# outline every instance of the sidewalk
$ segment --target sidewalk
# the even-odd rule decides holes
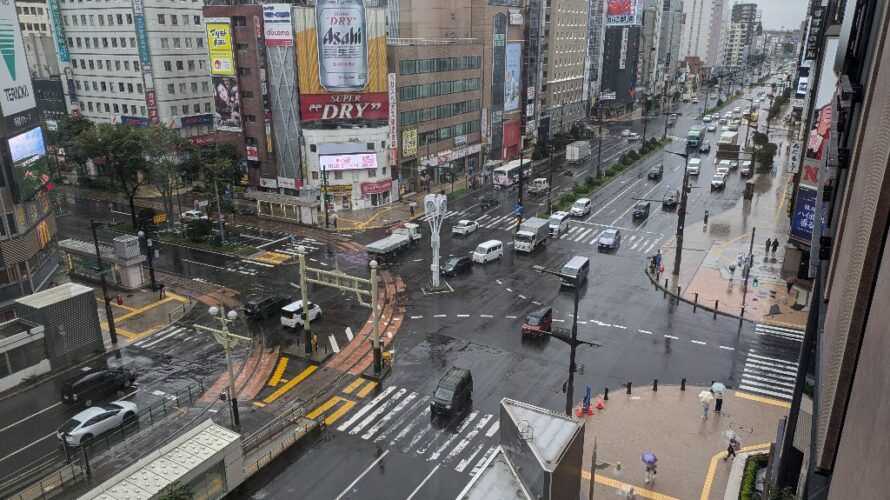
[[[729,390],[724,397],[723,414],[717,415],[711,412],[707,420],[701,419],[701,406],[697,395],[707,388],[688,386],[684,392],[677,386],[660,386],[656,393],[649,388],[634,389],[631,395],[616,391],[605,404],[605,410],[594,410],[594,415],[583,417],[588,423],[585,429],[582,497],[586,498],[593,445],[596,439],[598,462],[622,463],[622,472],[616,477],[613,467],[596,472],[595,498],[613,498],[621,491],[634,487],[638,499],[723,499],[733,461],[722,462],[728,444],[723,431],[734,430],[741,440],[742,451],[767,450],[775,438],[778,420],[789,411],[786,403]],[[645,470],[640,459],[643,452],[653,452],[658,458],[658,469],[655,481],[646,486],[644,479]]]
[[[791,226],[784,212],[790,196],[792,176],[784,167],[787,160],[784,151],[776,157],[777,173],[754,174],[754,196],[752,200],[739,199],[733,207],[718,214],[710,215],[707,226],[698,218],[688,222],[685,229],[682,261],[678,283],[670,283],[670,290],[676,291],[678,284],[683,298],[713,308],[716,304],[719,311],[738,316],[742,315],[744,281],[738,261],[739,255],[749,253],[752,230],[754,234],[753,250],[754,264],[750,274],[743,318],[761,322],[768,322],[796,328],[804,328],[808,310],[803,296],[794,288],[788,295],[785,280],[780,276]],[[661,249],[665,271],[659,275],[658,284],[663,287],[665,278],[671,278],[677,239],[673,238]],[[780,243],[776,252],[765,253],[766,238],[778,238]],[[729,267],[732,263],[737,266],[732,278]],[[704,190],[708,185],[699,181]],[[754,287],[754,277],[759,282]]]

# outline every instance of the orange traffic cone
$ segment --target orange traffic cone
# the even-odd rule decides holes
[[[583,415],[582,403],[579,403],[577,411],[577,417],[582,417]]]
[[[590,416],[594,414],[592,405],[587,408],[587,415]]]
[[[598,410],[602,410],[604,409],[604,405],[602,397],[598,397],[596,405],[596,407]]]

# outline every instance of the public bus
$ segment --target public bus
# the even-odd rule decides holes
[[[525,179],[530,179],[532,172],[532,164],[530,160],[526,160],[521,165],[520,160],[514,160],[504,165],[498,167],[493,170],[493,183],[496,188],[505,189],[513,186],[518,183],[520,175],[520,168],[523,168],[523,175]]]

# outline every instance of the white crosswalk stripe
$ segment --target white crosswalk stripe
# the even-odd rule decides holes
[[[430,398],[408,389],[390,386],[360,407],[344,422],[336,427],[337,431],[380,444],[388,442],[390,449],[397,449],[404,453],[438,464],[450,464],[458,472],[467,472],[472,465],[478,465],[480,457],[485,458],[484,451],[496,446],[499,426],[497,415],[474,410],[460,416],[461,420],[455,425],[450,425],[430,419]]]
[[[161,345],[166,346],[173,342],[181,343],[191,341],[197,339],[201,334],[191,327],[185,327],[177,325],[170,325],[154,333],[136,341],[131,344],[141,348],[152,349],[159,349]]]
[[[755,324],[755,331],[756,337],[754,345],[749,348],[741,375],[739,390],[750,392],[785,400],[791,400],[793,393],[797,374],[799,350],[803,339],[803,332],[796,329],[763,324]]]

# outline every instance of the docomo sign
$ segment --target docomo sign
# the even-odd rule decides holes
[[[375,153],[360,153],[358,154],[332,155],[323,155],[319,156],[320,169],[324,171],[336,171],[366,169],[377,169],[377,157]]]
[[[293,46],[294,42],[294,36],[291,16],[290,5],[282,4],[267,4],[263,6],[264,32],[265,44],[268,46]]]
[[[386,93],[364,93],[360,94],[328,94],[300,95],[300,104],[302,121],[347,120],[388,120],[388,97]]]

